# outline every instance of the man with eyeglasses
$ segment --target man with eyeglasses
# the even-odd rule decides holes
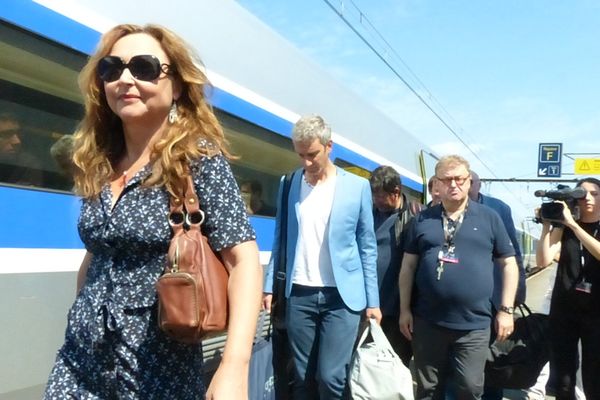
[[[494,321],[498,340],[504,340],[513,330],[513,307],[518,278],[518,270],[515,258],[515,251],[500,218],[496,212],[469,199],[470,169],[468,161],[456,154],[439,159],[435,171],[441,203],[424,210],[415,218],[406,247],[399,278],[400,292],[400,330],[412,342],[415,362],[418,399],[439,399],[444,397],[448,378],[452,377],[456,385],[456,397],[460,399],[480,399],[483,392],[484,370],[489,343],[492,312],[490,301],[493,292],[494,258],[503,272],[503,284],[500,309]]]

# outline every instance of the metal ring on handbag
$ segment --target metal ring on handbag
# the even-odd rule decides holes
[[[187,216],[181,211],[176,211],[178,212],[170,212],[168,215],[168,219],[169,225],[173,227],[179,226],[184,223],[183,222],[187,220]]]
[[[205,216],[204,212],[202,210],[198,210],[198,211],[191,213],[189,213],[185,214],[185,221],[188,226],[196,225],[200,225],[204,222]]]

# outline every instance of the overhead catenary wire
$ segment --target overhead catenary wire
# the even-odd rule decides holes
[[[443,125],[481,164],[493,177],[498,178],[494,171],[471,147],[457,131],[460,130],[464,135],[464,131],[456,121],[436,98],[432,94],[392,46],[370,21],[364,12],[351,0],[339,0],[340,6],[338,9],[331,0],[323,0],[338,16],[357,36],[418,99]],[[411,84],[407,78],[388,60],[383,51],[378,50],[372,42],[361,33],[357,27],[346,17],[345,3],[350,4],[358,13],[359,24],[364,28],[367,23],[371,31],[366,30],[370,35],[374,34],[377,39],[382,42],[386,53],[392,54],[399,61],[415,82],[415,84]],[[436,110],[414,87],[419,85],[419,89],[426,93],[428,97],[434,102],[441,111]],[[507,190],[512,195],[523,205],[521,201],[508,187],[503,180],[498,180]],[[454,128],[441,114],[443,113],[451,120],[458,129]]]

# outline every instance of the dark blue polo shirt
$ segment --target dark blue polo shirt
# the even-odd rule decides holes
[[[414,315],[437,325],[453,329],[465,330],[484,329],[490,326],[494,263],[492,258],[514,256],[515,252],[502,221],[496,212],[485,206],[469,200],[467,211],[454,240],[456,248],[455,252],[459,262],[455,264],[446,263],[440,280],[437,280],[438,254],[444,244],[444,236],[441,204],[423,211],[415,218],[406,247],[406,253],[416,254],[419,258],[414,282],[412,306]]]

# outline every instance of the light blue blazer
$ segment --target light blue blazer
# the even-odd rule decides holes
[[[360,311],[368,307],[379,307],[379,300],[376,263],[377,249],[373,220],[371,191],[367,180],[336,167],[337,174],[334,198],[328,226],[329,249],[334,276],[337,288],[345,304],[354,311]],[[295,254],[297,244],[299,224],[298,217],[299,200],[303,169],[298,169],[292,178],[288,201],[287,250],[286,274],[287,278],[285,295],[289,297],[291,291]],[[280,217],[281,207],[278,207],[274,240],[270,262],[267,267],[264,289],[265,293],[273,293],[273,276],[274,266],[279,258],[279,235],[281,235]],[[279,189],[278,204],[281,203],[283,177]]]

